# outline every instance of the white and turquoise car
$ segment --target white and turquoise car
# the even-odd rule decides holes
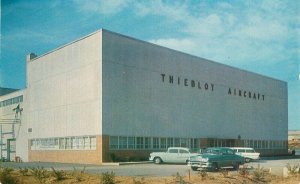
[[[191,156],[189,160],[189,165],[191,169],[195,171],[201,168],[201,169],[205,169],[213,171],[215,171],[222,167],[232,167],[237,170],[239,166],[244,164],[245,162],[244,157],[237,155],[233,149],[222,147],[212,147],[210,148],[206,148],[202,154],[199,154],[195,156]]]

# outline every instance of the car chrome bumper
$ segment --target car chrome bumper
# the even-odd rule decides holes
[[[188,166],[192,167],[203,168],[211,168],[212,167],[211,163],[205,162],[190,162],[189,161]]]

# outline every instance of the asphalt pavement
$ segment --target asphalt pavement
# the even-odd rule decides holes
[[[116,175],[125,176],[145,176],[143,177],[152,176],[172,176],[178,173],[181,175],[185,175],[189,172],[196,174],[196,171],[191,171],[190,167],[186,165],[168,164],[156,164],[147,162],[137,163],[128,163],[124,165],[120,165],[116,163],[112,164],[97,165],[75,164],[54,163],[36,162],[26,162],[22,163],[8,162],[0,163],[0,167],[8,167],[17,169],[22,168],[31,168],[42,167],[50,170],[52,166],[57,170],[73,171],[74,169],[79,170],[83,170],[85,167],[85,172],[92,173],[98,173],[109,172],[113,171]],[[283,168],[288,164],[293,165],[300,165],[300,158],[298,157],[290,158],[292,157],[286,158],[274,157],[273,159],[269,157],[270,158],[264,158],[258,161],[245,164],[250,171],[258,167],[262,167],[268,170],[273,174],[277,175],[282,176],[283,172]],[[228,169],[232,172],[237,172],[230,169]]]

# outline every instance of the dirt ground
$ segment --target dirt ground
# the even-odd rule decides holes
[[[41,183],[50,184],[54,183],[67,184],[79,183],[80,184],[89,184],[104,183],[101,181],[107,181],[107,184],[112,184],[114,183],[119,184],[196,184],[200,183],[207,184],[222,184],[226,183],[231,184],[255,184],[260,183],[283,184],[300,184],[300,174],[299,174],[285,178],[273,175],[267,174],[264,177],[261,181],[254,179],[254,176],[250,175],[243,176],[238,173],[235,174],[218,172],[214,173],[207,172],[201,174],[201,172],[188,176],[181,176],[177,174],[167,177],[138,177],[118,176],[114,176],[110,174],[112,173],[107,173],[108,179],[105,180],[101,174],[90,174],[77,172],[77,173],[71,172],[67,173],[65,172],[61,172],[62,179],[57,181],[57,175],[54,174],[53,171],[48,171],[45,173],[40,175],[36,174],[35,175],[30,171],[26,172],[20,172],[20,170],[14,170],[4,176],[7,179],[13,179],[16,183],[27,184],[37,184]],[[3,175],[0,174],[1,183],[5,183],[3,180]],[[113,178],[114,182],[110,183],[108,181]]]

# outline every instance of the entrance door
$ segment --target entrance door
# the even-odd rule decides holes
[[[16,154],[16,139],[7,139],[7,160],[10,161],[14,161]]]

